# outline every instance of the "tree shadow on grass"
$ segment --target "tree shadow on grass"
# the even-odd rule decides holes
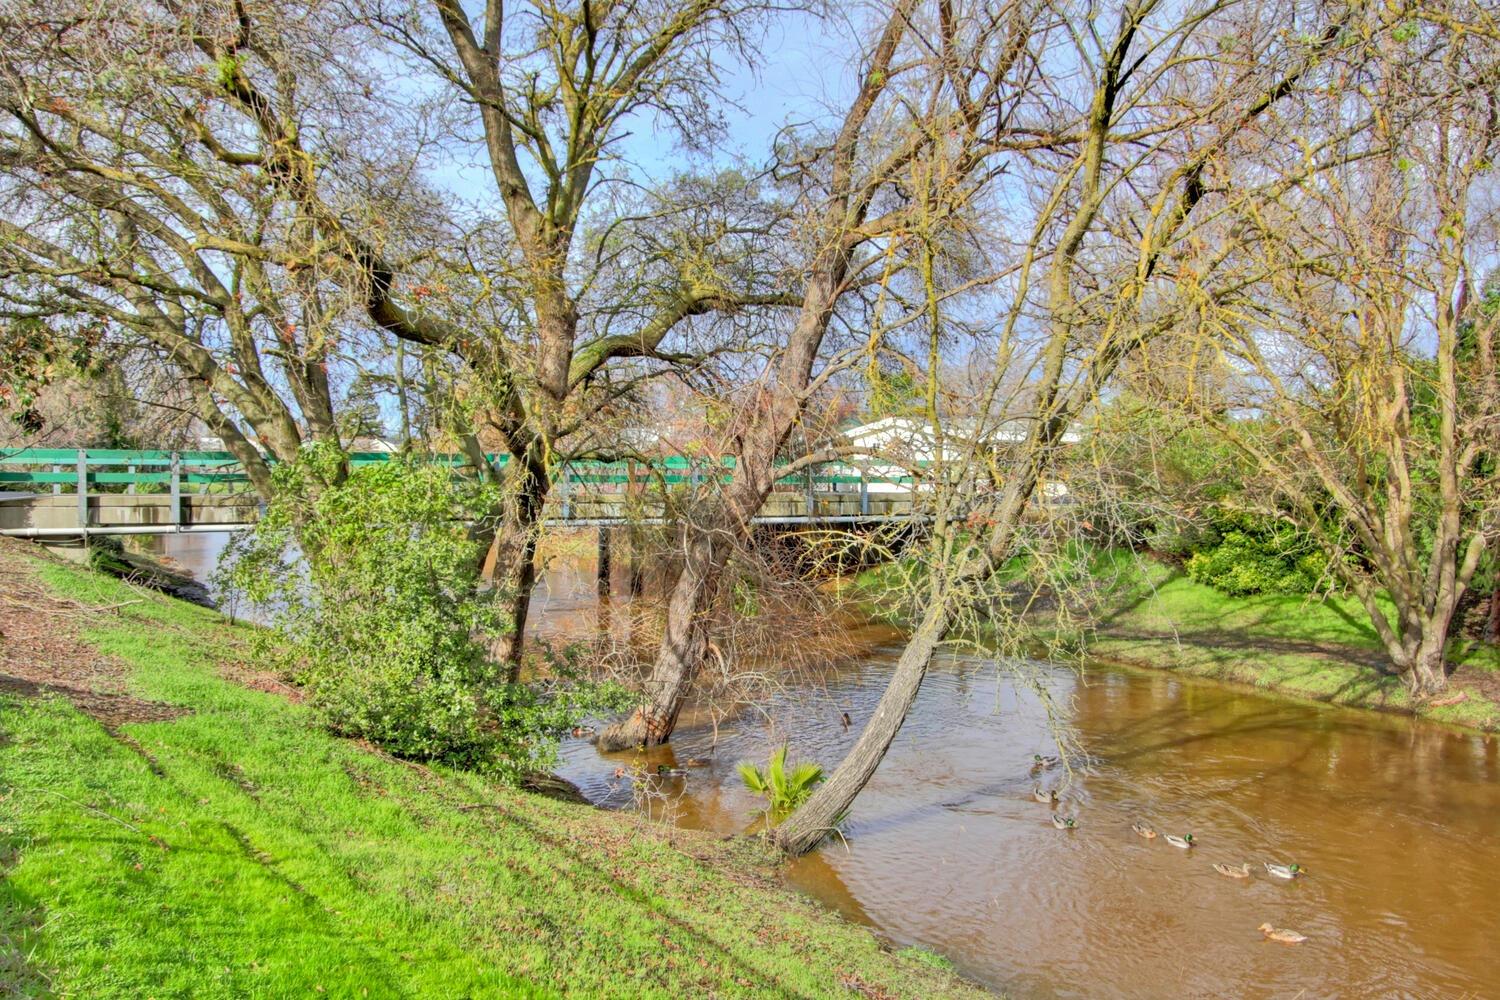
[[[1143,630],[1111,630],[1107,637],[1113,642],[1163,643],[1197,649],[1309,656],[1332,662],[1347,664],[1382,673],[1386,664],[1385,655],[1379,651],[1338,643],[1312,640],[1274,638],[1250,632],[1242,628],[1226,628],[1212,632],[1198,631],[1159,632]]]
[[[0,845],[0,864],[6,874],[0,874],[0,996],[15,998],[44,998],[53,995],[49,973],[32,960],[35,939],[45,925],[45,910],[37,900],[19,890],[8,878],[8,872],[14,861],[9,845]]]
[[[647,921],[665,924],[677,935],[687,957],[714,960],[728,971],[742,986],[759,996],[812,997],[824,995],[826,991],[809,992],[791,988],[774,967],[774,957],[760,963],[735,954],[734,945],[742,945],[756,937],[756,927],[741,925],[716,930],[695,919],[688,904],[676,901],[662,891],[652,892],[621,879],[579,848],[571,838],[563,838],[540,824],[513,811],[497,809],[484,813],[483,820],[487,826],[499,821],[519,827],[531,840],[565,857],[592,881],[605,886],[618,898],[633,905]]]

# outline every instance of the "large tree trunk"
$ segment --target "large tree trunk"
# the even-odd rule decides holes
[[[949,625],[950,604],[940,596],[930,602],[922,620],[910,638],[898,661],[884,694],[854,747],[833,773],[808,800],[776,828],[776,843],[791,855],[800,855],[812,849],[833,829],[875,772],[902,726],[916,698],[937,646],[944,638]]]
[[[1444,651],[1445,644],[1441,639],[1435,640],[1428,639],[1423,642],[1412,661],[1408,679],[1413,694],[1420,698],[1428,697],[1441,691],[1446,685],[1446,671]]]
[[[1500,643],[1500,586],[1497,586],[1492,593],[1489,604],[1489,614],[1487,623],[1483,631],[1483,638],[1492,643]]]
[[[1378,599],[1378,592],[1365,581],[1360,580],[1359,594],[1386,652],[1390,671],[1404,680],[1413,696],[1421,700],[1444,690],[1447,682],[1446,654],[1448,639],[1462,590],[1453,586],[1441,586],[1431,610],[1414,600],[1399,600],[1396,605],[1396,625],[1392,625]],[[1394,593],[1397,588],[1391,585],[1385,592]],[[1440,553],[1434,553],[1432,559],[1441,558]]]
[[[1420,639],[1414,653],[1406,664],[1406,676],[1412,693],[1419,698],[1429,697],[1443,690],[1447,682],[1446,650],[1452,619],[1456,610],[1456,601],[1450,600],[1439,606],[1432,615],[1422,620]]]
[[[486,554],[483,575],[494,586],[494,599],[507,608],[511,629],[495,641],[490,652],[497,663],[503,664],[510,682],[519,680],[530,599],[535,581],[535,561],[539,527],[549,488],[546,472],[541,463],[522,458],[517,461],[513,479],[506,484],[505,492],[491,522],[479,532],[481,539],[486,530],[493,535]]]
[[[511,629],[497,638],[491,648],[491,654],[496,663],[504,665],[508,680],[514,682],[519,679],[524,645],[524,634],[529,614],[529,603],[535,580],[536,533],[533,526],[507,524],[498,532],[490,551],[493,561],[487,559],[487,578],[494,588],[494,599],[506,608]]]
[[[708,620],[729,551],[728,545],[716,539],[717,532],[708,532],[686,527],[685,561],[670,595],[663,636],[651,674],[644,687],[642,704],[627,718],[602,730],[598,740],[599,748],[607,751],[657,745],[668,742],[693,679],[707,652],[709,637]]]

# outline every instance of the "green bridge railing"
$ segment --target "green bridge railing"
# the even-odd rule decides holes
[[[233,454],[225,451],[179,451],[128,449],[63,449],[33,448],[0,452],[0,491],[37,492],[40,486],[55,494],[77,494],[82,525],[87,523],[87,497],[92,493],[170,493],[172,511],[181,511],[181,497],[186,489],[199,494],[243,492],[249,478]],[[723,483],[731,480],[735,466],[734,458],[708,459],[672,456],[648,461],[575,460],[560,464],[553,472],[556,495],[566,520],[571,493],[578,488],[592,488],[598,492],[620,492],[632,486]],[[893,475],[862,472],[849,463],[831,463],[822,467],[810,467],[777,480],[779,486],[807,493],[809,515],[817,493],[859,494],[861,514],[868,514],[871,482],[910,488],[913,478]],[[356,467],[382,463],[400,457],[390,452],[351,452],[350,463]],[[461,455],[434,455],[422,460],[451,465],[457,470],[472,463]],[[487,460],[501,468],[509,462],[510,455],[486,455]]]

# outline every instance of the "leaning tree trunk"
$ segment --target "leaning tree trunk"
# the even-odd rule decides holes
[[[717,538],[717,532],[706,532],[690,527],[686,529],[685,561],[669,597],[664,633],[652,671],[644,687],[642,704],[627,718],[604,729],[597,740],[600,749],[608,751],[663,744],[669,740],[691,683],[707,652],[709,637],[708,621],[728,553],[728,546]]]
[[[835,826],[873,775],[899,731],[918,694],[936,649],[945,636],[950,622],[950,603],[940,595],[932,600],[898,660],[885,692],[855,745],[843,761],[809,799],[776,828],[776,844],[793,856],[801,855],[816,846]]]
[[[705,527],[691,527],[686,566],[674,586],[663,643],[646,688],[648,702],[626,721],[604,731],[601,746],[652,745],[667,741],[708,644],[707,620],[733,540],[746,538],[752,518],[768,497],[776,480],[775,458],[804,410],[812,370],[848,276],[852,257],[851,229],[862,225],[870,202],[857,199],[856,170],[865,124],[892,74],[888,70],[909,26],[914,0],[902,0],[892,11],[864,71],[864,78],[830,150],[830,196],[810,228],[821,230],[825,239],[809,263],[797,320],[778,359],[767,399],[751,419],[741,438],[735,479],[726,495],[720,514]]]

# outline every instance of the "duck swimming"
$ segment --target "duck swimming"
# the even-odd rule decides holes
[[[1293,930],[1276,928],[1268,922],[1260,925],[1258,929],[1270,940],[1288,944],[1297,944],[1307,940],[1306,936]]]
[[[669,778],[678,778],[687,776],[687,771],[682,768],[673,768],[661,763],[656,769],[656,773],[658,777]]]
[[[1166,841],[1173,846],[1182,849],[1189,849],[1197,845],[1192,833],[1187,834],[1180,836],[1169,834],[1165,836]]]
[[[1052,755],[1033,754],[1033,759],[1032,768],[1033,772],[1049,769],[1056,766],[1061,762],[1059,757]]]
[[[1146,839],[1153,839],[1157,837],[1157,832],[1148,825],[1140,822],[1132,823],[1132,830],[1138,835]]]
[[[1066,830],[1070,831],[1076,829],[1076,819],[1073,817],[1064,817],[1054,812],[1051,818],[1053,826],[1060,830]]]
[[[1248,879],[1250,876],[1251,867],[1249,863],[1244,863],[1240,866],[1236,866],[1220,863],[1213,863],[1214,870],[1221,874],[1231,878],[1240,879]]]
[[[1035,801],[1045,804],[1056,804],[1059,800],[1058,792],[1054,789],[1050,790],[1043,790],[1038,786],[1034,786],[1032,794]]]
[[[1263,866],[1268,873],[1279,878],[1290,880],[1305,874],[1305,870],[1297,863],[1284,864],[1264,862]]]

